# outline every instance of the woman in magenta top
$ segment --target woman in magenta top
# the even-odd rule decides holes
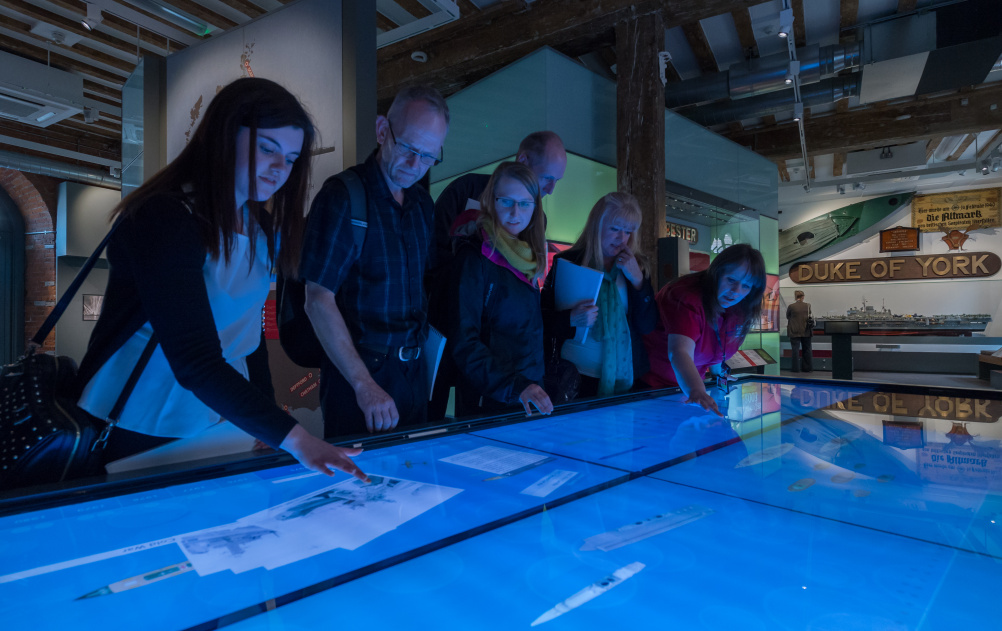
[[[706,373],[720,374],[723,362],[737,351],[752,323],[758,320],[766,281],[763,259],[760,252],[745,244],[736,244],[726,249],[715,258],[707,270],[683,277],[663,287],[656,296],[660,319],[654,331],[644,338],[652,369],[642,378],[648,385],[658,388],[680,386],[690,403],[718,413],[717,404],[707,392],[703,381]]]

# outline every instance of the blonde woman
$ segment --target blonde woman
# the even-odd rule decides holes
[[[576,365],[582,377],[579,397],[605,396],[627,392],[649,369],[642,336],[654,330],[658,315],[646,260],[636,249],[642,215],[636,198],[627,193],[613,192],[602,197],[593,207],[577,242],[554,258],[601,271],[605,274],[597,302],[583,302],[568,310],[556,311],[555,306],[556,260],[546,280],[542,296],[542,305],[546,334],[546,350],[555,349]],[[579,327],[589,327],[588,336],[576,336]]]
[[[459,243],[451,288],[449,342],[459,375],[456,405],[457,416],[500,411],[519,404],[528,416],[534,408],[547,415],[554,407],[541,386],[544,370],[542,321],[539,300],[539,285],[546,263],[545,219],[541,209],[538,178],[529,168],[516,162],[504,162],[497,167],[480,199],[481,211],[477,220],[478,234]]]

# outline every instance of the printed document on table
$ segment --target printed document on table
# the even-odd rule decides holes
[[[351,479],[326,487],[224,525],[179,536],[179,545],[200,576],[226,570],[238,573],[258,568],[273,569],[338,548],[354,550],[460,493],[461,489],[374,475],[370,475],[371,485]]]
[[[548,455],[496,447],[487,446],[439,459],[440,461],[491,473],[497,475],[504,475],[520,469],[538,464],[550,459]]]

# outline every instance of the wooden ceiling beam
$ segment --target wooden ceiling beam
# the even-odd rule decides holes
[[[457,4],[460,10],[460,15],[463,17],[471,15],[480,12],[479,8],[469,0],[457,0],[456,4]]]
[[[135,40],[137,33],[136,24],[107,12],[103,12],[103,25],[120,33],[127,38],[125,42],[129,45],[131,54],[135,55]],[[167,50],[167,38],[140,26],[139,33],[140,41],[149,45],[150,49],[159,54],[164,54]],[[78,0],[46,0],[50,3],[72,12],[83,18],[86,14],[86,3]],[[178,26],[135,5],[130,5],[130,9],[175,30]],[[170,52],[176,52],[187,47],[186,44],[170,40]],[[192,33],[191,36],[197,38],[205,38]]]
[[[779,175],[780,182],[790,182],[791,180],[789,172],[785,160],[780,160],[782,161],[777,162],[777,166]]]
[[[846,152],[839,151],[834,153],[833,172],[833,177],[842,177],[847,156]]]
[[[56,127],[61,131],[70,131],[96,137],[100,137],[113,142],[120,142],[121,138],[121,124],[114,125],[109,121],[98,121],[94,123],[85,123],[81,115],[77,115],[66,119],[51,127]]]
[[[101,24],[121,34],[117,36],[99,32],[98,35],[121,41],[124,46],[114,46],[135,58],[135,43],[136,31],[135,24],[110,13],[102,13],[104,20]],[[144,44],[146,49],[161,55],[167,52],[167,38],[143,28],[139,28],[139,41]],[[76,0],[46,0],[51,4],[74,13],[82,18],[87,14],[87,3]],[[187,48],[186,44],[170,40],[170,50],[174,52]],[[165,25],[170,24],[150,14],[150,17]],[[148,15],[137,7],[131,7],[136,11]],[[95,37],[96,41],[106,42]],[[93,32],[87,37],[93,37]]]
[[[844,151],[852,151],[911,142],[938,137],[972,133],[1002,128],[1002,109],[996,106],[1002,96],[1002,84],[988,84],[984,87],[960,94],[956,93],[927,99],[919,99],[882,108],[859,109],[805,120],[806,142],[809,156]],[[731,139],[773,160],[800,157],[799,133],[795,125],[785,125],[774,129],[761,128],[729,135]]]
[[[794,29],[795,43],[797,48],[801,48],[807,45],[806,35],[806,31],[804,13],[804,0],[792,0],[791,5],[794,17]]]
[[[387,32],[399,27],[400,26],[382,14],[377,11],[376,16],[376,23],[377,27],[385,32]]]
[[[40,21],[55,26],[70,33],[99,42],[133,56],[135,55],[135,46],[99,31],[89,31],[83,28],[80,22],[40,8],[24,0],[4,0],[4,5],[31,20]]]
[[[231,29],[239,26],[239,24],[203,6],[199,3],[192,0],[169,0],[169,3],[173,6],[203,22],[207,25],[217,27],[223,29]]]
[[[128,73],[132,72],[135,67],[135,61],[126,61],[118,57],[101,52],[91,48],[80,46],[69,47],[55,43],[31,32],[31,25],[7,16],[0,15],[0,26],[19,33],[32,40],[33,44],[38,46],[45,50],[67,50],[98,63],[113,67]],[[4,41],[14,43],[9,37]]]
[[[696,22],[682,25],[682,30],[702,73],[715,73],[720,71],[719,66],[717,62],[700,23]]]
[[[808,169],[809,179],[812,181],[816,179],[815,172],[815,156],[812,155],[808,157]]]
[[[428,16],[433,13],[416,0],[393,0],[402,9],[417,19],[420,19]]]
[[[238,11],[252,19],[259,17],[267,12],[248,0],[219,0],[224,4],[229,7]]]
[[[998,130],[982,147],[979,147],[978,157],[983,158],[993,151],[994,149],[1002,139],[1002,130]]]
[[[85,78],[83,84],[85,97],[93,98],[106,102],[110,105],[121,106],[121,89],[114,89],[89,80]]]
[[[3,47],[9,50],[35,60],[44,60],[48,58],[52,66],[67,71],[83,76],[85,80],[89,77],[120,85],[124,84],[126,77],[100,69],[94,66],[46,49],[10,38],[6,38],[3,43]]]
[[[107,169],[106,166],[82,160],[73,159],[58,154],[40,151],[0,142],[0,150],[6,150],[24,156],[41,158],[71,165],[85,167],[93,169]],[[94,156],[97,158],[102,158],[112,160],[120,160],[120,156]],[[4,130],[0,129],[0,135]]]
[[[946,159],[946,161],[957,161],[977,138],[977,134],[969,133],[957,147]]]
[[[760,56],[751,21],[750,15],[747,8],[739,8],[731,11],[731,15],[734,21],[740,42],[746,58],[756,58]]]
[[[857,24],[859,0],[840,0],[840,42],[852,41],[856,38],[851,31],[842,30],[848,28]]]
[[[121,153],[119,140],[81,132],[68,126],[51,125],[45,128],[40,128],[0,119],[0,135],[6,136],[20,140],[42,144],[48,147],[76,152],[112,160],[120,160]]]
[[[927,163],[931,159],[936,150],[942,142],[943,137],[934,137],[929,140],[926,147],[926,151],[925,158]]]
[[[596,48],[596,42],[613,42],[612,30],[618,21],[661,10],[666,29],[748,7],[753,0],[607,0],[583,3],[578,0],[548,0],[529,4],[512,1],[499,3],[434,30],[382,48],[376,53],[379,66],[378,100],[385,103],[403,86],[413,83],[428,83],[448,95],[546,45],[551,46],[573,57]],[[426,63],[415,62],[409,57],[412,50],[422,50],[429,56]]]

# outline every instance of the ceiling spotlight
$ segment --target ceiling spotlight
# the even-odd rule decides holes
[[[87,6],[87,14],[81,21],[82,26],[87,30],[91,31],[103,21],[103,17],[100,9],[96,4],[88,3]]]
[[[840,195],[844,195],[845,193],[845,188],[844,184],[838,184],[836,187],[837,191]]]
[[[793,23],[794,21],[792,8],[788,9],[782,10],[779,15],[780,28],[778,34],[780,38],[787,38],[793,29]]]
[[[795,77],[799,76],[800,72],[800,64],[799,60],[790,60],[788,70],[785,76],[785,82],[788,86],[793,83]]]
[[[853,190],[864,190],[865,188],[865,183],[863,182],[854,182],[852,185]]]
[[[794,103],[794,107],[793,120],[794,122],[798,122],[802,120],[804,112],[804,108],[803,103]]]

